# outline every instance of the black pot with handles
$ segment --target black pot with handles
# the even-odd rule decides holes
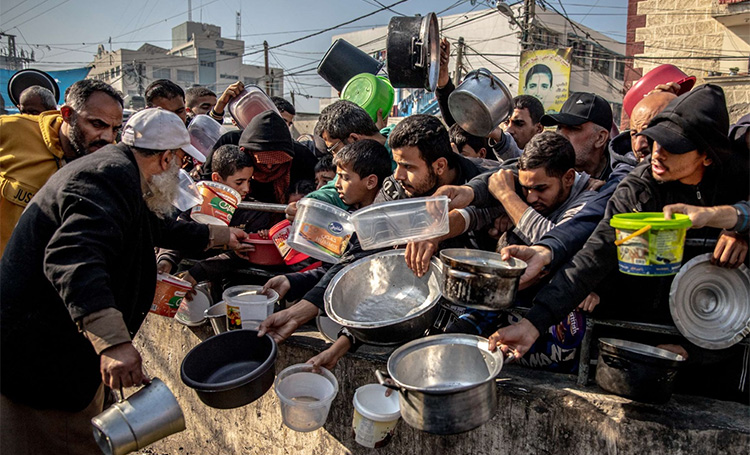
[[[387,71],[392,86],[398,88],[423,88],[433,92],[436,88],[440,65],[440,48],[438,23],[435,13],[430,13],[426,16],[404,17],[393,17],[389,22],[386,46],[387,54]]]

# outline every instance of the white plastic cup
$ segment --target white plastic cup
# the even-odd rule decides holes
[[[387,388],[378,384],[368,384],[356,389],[353,400],[354,412],[352,427],[356,442],[364,447],[373,448],[379,448],[388,444],[393,436],[400,417],[399,394],[394,393],[387,397],[385,395]]]
[[[321,373],[313,373],[311,364],[296,364],[285,369],[277,376],[274,386],[275,391],[280,401],[282,420],[287,427],[297,432],[308,432],[313,431],[323,426],[327,419],[331,404],[338,392],[338,383],[334,375],[324,368],[320,368]]]

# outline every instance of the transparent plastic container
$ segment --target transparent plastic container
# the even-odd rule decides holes
[[[255,116],[267,110],[272,110],[278,114],[278,110],[273,102],[270,98],[260,87],[253,85],[245,85],[244,90],[230,101],[227,107],[231,116],[236,122],[238,127],[242,130],[246,127]]]
[[[327,419],[331,404],[338,392],[338,382],[333,374],[321,366],[320,373],[313,373],[311,364],[296,364],[285,369],[279,373],[275,381],[274,388],[280,402],[283,423],[292,430],[303,432],[313,431],[323,426]]]
[[[288,242],[294,249],[322,261],[335,263],[339,260],[346,250],[351,236],[354,232],[354,226],[350,220],[350,214],[343,210],[330,204],[310,198],[305,198],[298,202],[298,209]]]
[[[221,124],[207,115],[202,114],[195,116],[188,126],[188,130],[191,140],[191,144],[195,147],[206,157],[210,154],[211,149],[218,140],[222,134]]]
[[[448,206],[449,200],[445,195],[436,197],[416,198],[381,203],[372,205],[359,210],[352,214],[351,221],[357,233],[360,244],[364,250],[368,250],[404,244],[410,241],[421,241],[447,234],[449,230],[448,215]]]
[[[256,330],[265,319],[273,313],[275,304],[279,298],[278,294],[274,291],[270,290],[265,294],[261,293],[263,286],[247,285],[228,287],[223,293],[222,298],[226,305],[227,324],[229,330],[248,329]]]

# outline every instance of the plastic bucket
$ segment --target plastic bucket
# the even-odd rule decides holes
[[[651,70],[638,80],[634,84],[625,95],[623,99],[623,108],[629,117],[631,116],[633,108],[639,102],[651,91],[658,85],[674,82],[680,85],[680,91],[676,95],[681,95],[691,90],[696,81],[696,76],[689,76],[677,67],[670,64],[663,64]]]
[[[352,427],[356,443],[369,448],[379,448],[385,446],[392,438],[397,424],[400,418],[400,409],[398,393],[393,393],[388,397],[384,396],[387,388],[378,384],[367,384],[357,389],[353,397],[354,413]]]
[[[283,423],[292,430],[303,432],[313,431],[321,427],[325,424],[332,402],[338,392],[338,382],[333,374],[324,368],[320,368],[321,373],[313,373],[311,364],[297,364],[284,369],[277,377],[274,386],[275,391],[279,399]]]
[[[279,252],[283,258],[286,265],[294,265],[310,257],[294,249],[288,244],[288,239],[291,233],[292,225],[288,220],[283,220],[272,227],[269,231],[269,237],[271,238]]]
[[[350,220],[349,213],[333,205],[310,198],[305,198],[298,202],[298,211],[288,241],[292,247],[319,260],[329,262],[337,262],[345,252],[351,236],[354,232],[354,227]]]
[[[202,204],[193,207],[191,214],[191,218],[199,223],[228,226],[235,211],[241,199],[240,194],[229,186],[219,183],[208,181],[202,181],[197,183],[198,189],[203,197]]]
[[[274,304],[278,301],[279,297],[275,291],[269,290],[267,295],[261,294],[262,286],[247,285],[228,287],[224,292],[222,297],[226,305],[227,326],[229,330],[248,329],[256,330],[265,319],[273,313],[274,308]]]
[[[350,79],[359,74],[364,73],[377,74],[384,64],[376,60],[366,53],[343,39],[337,39],[331,46],[321,60],[317,69],[317,73],[340,93]]]
[[[263,239],[257,234],[248,234],[248,237],[245,243],[251,244],[255,247],[255,251],[250,252],[247,254],[247,258],[250,263],[261,265],[279,265],[284,263],[283,258],[276,247],[275,242],[271,239]]]
[[[171,318],[175,316],[186,293],[192,289],[192,285],[188,282],[180,279],[168,274],[158,274],[154,298],[150,312],[163,316]]]
[[[673,275],[677,273],[681,265],[683,254],[686,231],[692,224],[687,215],[675,214],[673,220],[665,220],[662,212],[644,212],[642,213],[627,213],[614,215],[610,220],[610,224],[616,231],[617,252],[619,269],[622,273],[639,276],[664,276]]]
[[[383,116],[387,116],[392,109],[395,97],[395,92],[388,79],[382,76],[377,76],[367,73],[362,73],[349,80],[341,93],[341,99],[351,101],[364,109],[369,114],[373,121],[377,121],[377,111],[382,108]]]
[[[275,105],[268,95],[259,87],[253,85],[245,85],[244,89],[228,103],[227,109],[241,131],[251,122],[254,117],[263,112],[270,110],[279,113]]]

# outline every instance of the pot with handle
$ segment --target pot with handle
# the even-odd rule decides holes
[[[513,110],[512,94],[505,84],[488,70],[483,68],[468,73],[466,77],[449,96],[448,101],[449,110],[458,125],[470,134],[482,137],[488,136],[496,127],[509,118]]]
[[[412,341],[402,346],[392,353],[387,363],[388,373],[376,370],[375,374],[380,384],[398,391],[402,418],[411,426],[419,430],[436,434],[455,434],[471,430],[483,424],[493,416],[497,407],[497,387],[495,381],[506,360],[500,350],[492,352],[488,350],[488,340],[479,336],[464,334],[442,334]],[[390,377],[395,385],[386,381],[385,376]]]
[[[440,64],[439,31],[436,13],[430,13],[423,17],[392,17],[389,23],[386,44],[388,76],[393,87],[400,88],[423,88],[433,92],[436,88]]]

